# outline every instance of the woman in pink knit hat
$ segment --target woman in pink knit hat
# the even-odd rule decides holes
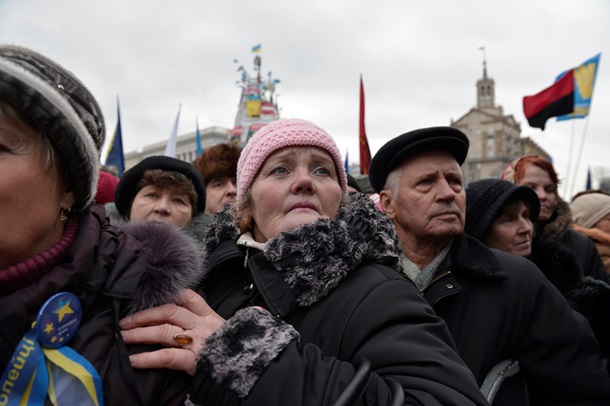
[[[366,195],[347,196],[346,175],[339,152],[332,138],[322,129],[310,122],[296,119],[286,119],[271,123],[256,133],[242,152],[237,169],[237,203],[218,212],[204,240],[205,272],[202,288],[205,300],[192,291],[184,291],[184,306],[167,306],[137,313],[121,322],[125,341],[129,343],[160,343],[170,348],[131,357],[133,368],[169,368],[185,370],[195,376],[189,400],[195,404],[302,405],[401,404],[486,404],[471,373],[454,351],[447,327],[434,313],[414,285],[400,274],[400,246],[392,224]]]

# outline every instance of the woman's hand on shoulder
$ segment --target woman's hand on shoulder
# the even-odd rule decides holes
[[[184,289],[179,296],[183,305],[168,304],[135,313],[121,320],[119,324],[122,329],[122,336],[126,344],[158,344],[169,347],[155,351],[130,355],[131,365],[135,368],[166,368],[176,370],[183,370],[191,375],[195,374],[197,354],[207,338],[217,330],[225,321],[205,301],[201,296],[189,289]]]

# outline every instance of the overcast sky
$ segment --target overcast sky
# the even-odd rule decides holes
[[[0,0],[0,41],[31,47],[63,64],[83,80],[97,98],[104,112],[109,137],[116,126],[116,96],[120,97],[124,150],[130,152],[150,143],[168,139],[180,102],[182,106],[179,135],[194,131],[196,115],[201,129],[210,126],[233,128],[240,92],[235,83],[239,78],[234,58],[251,71],[252,45],[262,44],[262,73],[271,72],[282,81],[278,87],[281,116],[304,118],[319,124],[334,137],[343,155],[349,150],[350,161],[358,161],[358,119],[359,75],[363,75],[366,98],[366,130],[373,155],[388,139],[415,128],[450,124],[476,105],[475,83],[482,75],[482,45],[486,50],[488,73],[496,83],[496,101],[521,124],[522,136],[529,136],[549,152],[562,179],[569,181],[568,167],[574,172],[582,134],[586,134],[580,167],[573,192],[583,188],[588,165],[595,173],[605,170],[610,176],[610,2],[606,0],[516,0],[499,2],[488,0],[375,1],[317,0],[310,1],[264,0],[255,1],[155,0],[79,0]],[[589,119],[558,122],[549,119],[546,131],[530,128],[522,112],[522,96],[535,94],[551,84],[559,73],[602,53]]]

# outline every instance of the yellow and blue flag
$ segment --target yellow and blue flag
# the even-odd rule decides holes
[[[572,113],[557,117],[557,121],[567,120],[577,118],[585,118],[589,113],[592,98],[596,75],[600,60],[601,54],[600,53],[581,64],[573,69],[574,83],[574,109]]]

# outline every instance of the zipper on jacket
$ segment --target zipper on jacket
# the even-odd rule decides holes
[[[268,298],[264,291],[264,290],[259,289],[258,291],[261,296],[267,307],[267,310],[273,315],[281,319],[281,315],[273,305],[272,303]],[[250,271],[250,273],[255,282],[255,286],[260,286],[260,281],[256,273],[257,272],[254,272]]]
[[[424,287],[421,289],[420,290],[421,293],[424,293],[426,289],[439,280],[451,274],[451,271],[448,271],[438,276],[431,281]]]
[[[249,256],[249,247],[246,246],[246,253],[244,259],[244,265],[243,263],[244,269],[247,269],[247,264]]]

